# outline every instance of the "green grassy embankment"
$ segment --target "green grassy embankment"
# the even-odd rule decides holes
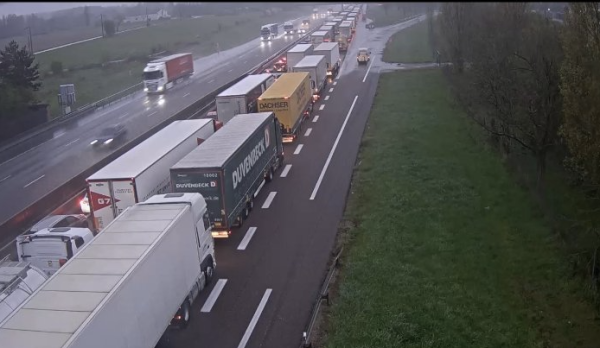
[[[383,61],[393,63],[427,63],[434,62],[432,51],[428,41],[429,31],[428,21],[425,20],[394,34],[387,43],[383,53]]]
[[[367,6],[367,17],[374,23],[375,27],[382,27],[399,23],[403,21],[407,18],[413,15],[402,10],[403,3],[399,2],[397,3],[389,3],[387,9],[385,6],[374,3]]]
[[[180,52],[192,52],[196,58],[217,52],[217,43],[220,50],[225,50],[239,45],[259,36],[260,26],[268,22],[282,22],[288,19],[295,18],[306,11],[292,11],[273,14],[267,17],[261,13],[247,13],[234,16],[209,16],[196,19],[176,19],[143,29],[124,33],[114,37],[96,40],[37,55],[43,84],[37,98],[50,103],[52,116],[59,115],[57,99],[60,84],[74,83],[77,95],[77,107],[99,100],[120,91],[141,81],[141,74],[150,54],[165,51],[173,53]],[[50,73],[52,61],[61,62],[64,68],[69,70],[61,75],[54,75]],[[106,65],[107,62],[122,61]]]
[[[349,199],[344,218],[349,229],[339,237],[345,247],[341,271],[332,290],[333,306],[325,311],[324,337],[325,347],[376,347],[380,348],[441,347],[445,348],[486,347],[599,347],[600,327],[595,320],[596,313],[579,278],[572,276],[562,242],[552,231],[543,212],[526,187],[520,185],[498,154],[487,145],[487,136],[465,117],[463,110],[455,104],[447,82],[439,69],[390,73],[382,75],[358,159],[359,166],[354,174],[353,194]],[[566,196],[563,184],[558,184],[557,191]]]

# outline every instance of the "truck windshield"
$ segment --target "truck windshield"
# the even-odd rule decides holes
[[[286,25],[285,24],[284,29],[289,30],[289,29],[293,29],[293,25]]]
[[[144,72],[143,75],[143,79],[146,80],[155,80],[163,77],[163,75],[162,71],[153,71],[151,72]]]
[[[261,34],[262,36],[266,36],[270,35],[270,30],[268,28],[265,28],[261,29]]]

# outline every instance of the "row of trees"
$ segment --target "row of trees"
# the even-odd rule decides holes
[[[600,68],[600,3],[582,3],[569,3],[564,12],[564,22],[549,19],[544,12],[533,11],[528,3],[445,3],[441,6],[438,20],[433,22],[433,11],[430,11],[430,26],[436,32],[430,38],[440,50],[442,59],[452,63],[446,73],[455,88],[455,95],[466,108],[468,115],[490,134],[492,139],[507,155],[524,149],[534,156],[537,168],[537,192],[542,199],[545,195],[545,174],[549,158],[560,158],[564,167],[579,179],[573,182],[579,184],[594,198],[598,198],[600,183]],[[598,286],[600,259],[596,257],[598,241],[589,239],[593,235],[600,236],[594,221],[590,221],[590,212],[580,210],[576,216],[554,221],[567,222],[569,226],[560,224],[572,232],[563,235],[567,246],[572,252],[574,270],[591,272],[594,286]]]
[[[599,148],[589,148],[594,137],[592,123],[600,124],[600,118],[591,116],[595,107],[593,102],[596,91],[593,83],[598,80],[592,67],[600,48],[600,42],[597,3],[574,3],[570,5],[565,25],[532,11],[528,3],[446,3],[442,5],[438,30],[442,55],[452,63],[454,81],[458,83],[457,96],[468,107],[471,117],[485,129],[509,152],[517,145],[529,151],[535,156],[538,172],[538,187],[542,193],[548,154],[564,141],[568,144],[569,158],[580,175],[590,182],[600,183],[599,160],[590,155],[594,152],[600,157]],[[582,108],[588,111],[587,124],[583,124]]]

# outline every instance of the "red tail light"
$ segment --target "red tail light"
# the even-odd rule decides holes
[[[59,259],[59,266],[62,267],[67,261],[67,259]]]

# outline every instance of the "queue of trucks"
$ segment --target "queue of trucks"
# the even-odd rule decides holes
[[[247,219],[254,207],[254,200],[264,185],[272,180],[284,161],[284,143],[295,140],[326,84],[327,76],[336,75],[341,61],[337,42],[317,44],[299,44],[288,51],[286,72],[278,76],[268,73],[249,75],[215,97],[216,111],[214,119],[175,121],[87,178],[91,222],[90,236],[83,238],[74,234],[75,226],[46,229],[38,238],[43,242],[44,234],[56,236],[66,247],[65,255],[48,270],[43,270],[22,259],[36,232],[16,238],[22,260],[8,278],[4,276],[0,261],[0,286],[0,290],[24,288],[28,293],[15,300],[0,302],[0,337],[3,348],[30,347],[66,348],[125,347],[152,348],[158,343],[166,330],[171,327],[185,328],[192,317],[191,306],[198,295],[212,280],[217,265],[214,250],[214,238],[226,238]],[[192,58],[190,53],[174,58],[157,60],[167,72],[182,57]],[[135,325],[123,325],[122,318],[130,318]],[[145,83],[155,76],[144,72]],[[146,92],[158,92],[159,88],[152,87]]]

